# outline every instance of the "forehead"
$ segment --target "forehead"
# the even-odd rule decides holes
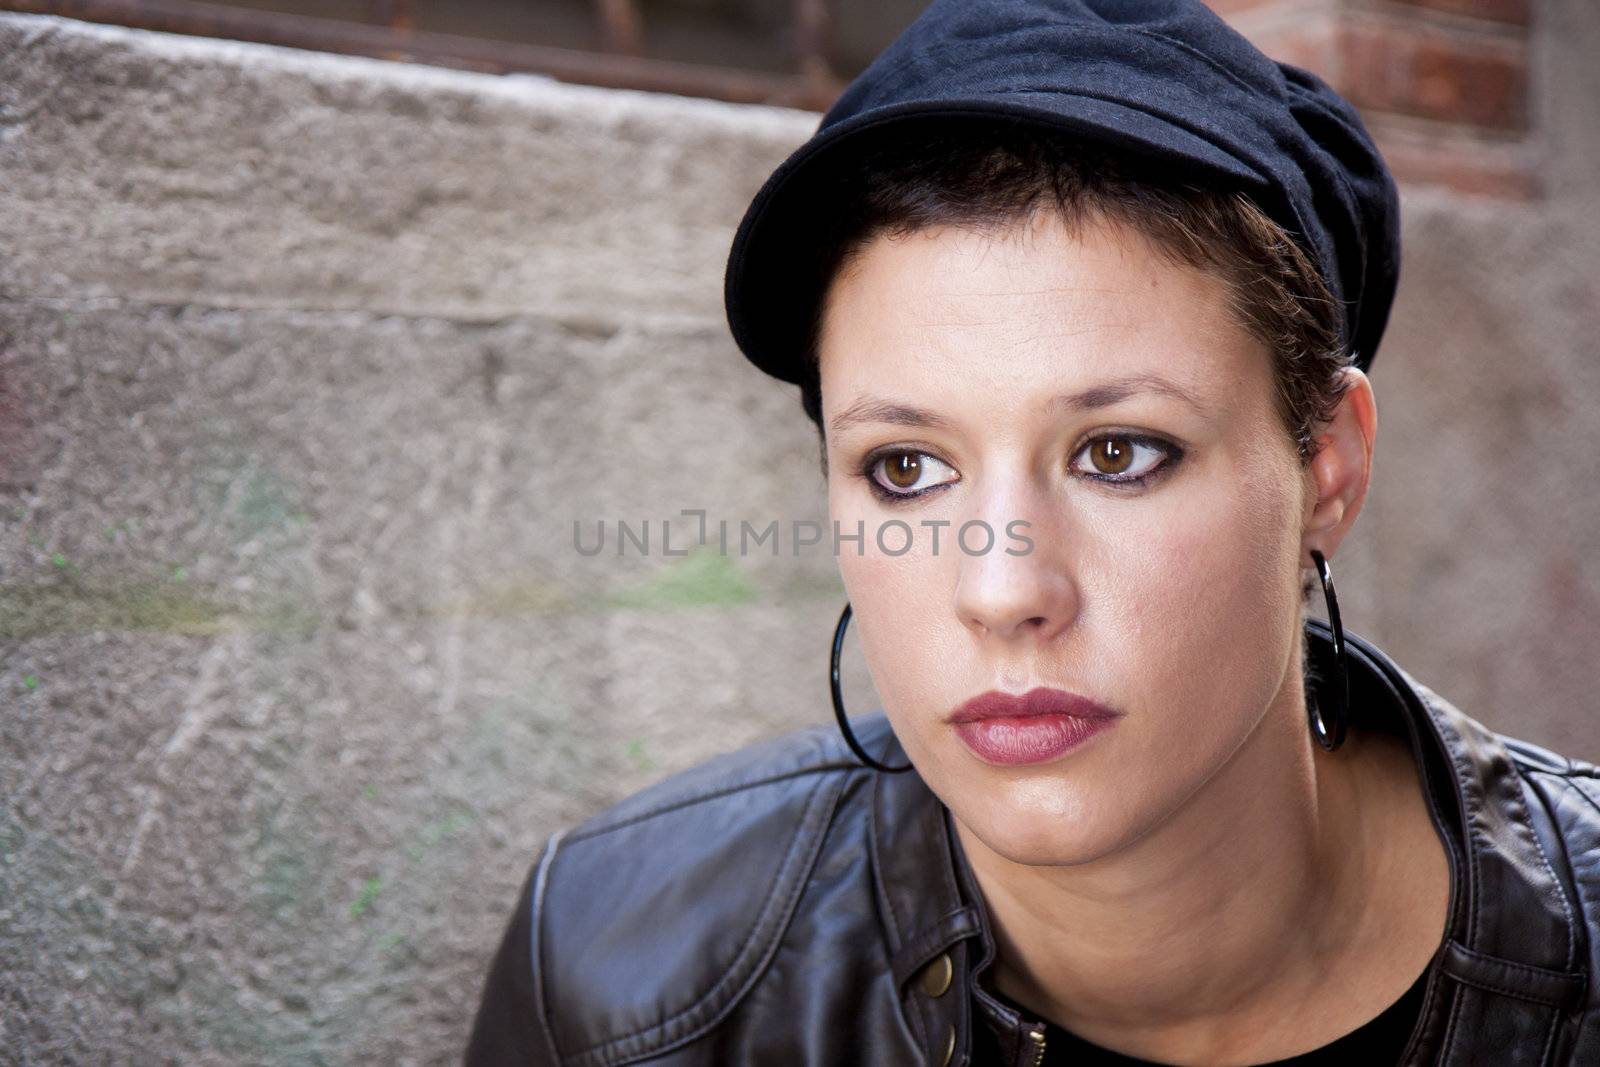
[[[833,278],[824,307],[818,350],[825,408],[838,407],[861,389],[907,388],[948,393],[952,402],[998,399],[1016,402],[1109,377],[1161,376],[1200,399],[1217,402],[1270,376],[1266,349],[1246,330],[1230,306],[1228,288],[1220,277],[1174,261],[1141,233],[1121,223],[1094,217],[1073,228],[1055,211],[1038,211],[1028,219],[985,228],[942,226],[874,238]]]

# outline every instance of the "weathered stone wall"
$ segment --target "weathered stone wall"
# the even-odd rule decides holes
[[[812,436],[791,391],[746,366],[725,334],[719,284],[731,228],[762,178],[814,125],[815,115],[495,78],[106,29],[44,18],[0,15],[0,1063],[439,1064],[457,1057],[487,958],[534,851],[551,830],[707,754],[828,715],[823,660],[843,591],[827,554],[660,557],[660,517],[698,506],[714,521],[822,518]],[[1600,638],[1600,498],[1591,488],[1600,449],[1600,300],[1591,178],[1600,166],[1593,102],[1598,25],[1581,0],[1562,0],[1537,28],[1551,134],[1547,199],[1511,205],[1408,192],[1407,273],[1392,332],[1375,370],[1381,420],[1377,485],[1354,542],[1335,560],[1347,623],[1492,726],[1598,758],[1587,656]],[[652,556],[578,555],[572,521],[652,518]],[[858,705],[873,698],[855,655],[848,684]]]
[[[492,943],[535,850],[552,829],[691,761],[826,712],[825,645],[843,596],[830,558],[660,557],[660,517],[703,506],[711,518],[821,516],[813,443],[792,397],[736,356],[721,315],[719,269],[741,207],[815,117],[111,30],[37,18],[0,17],[0,366],[5,384],[0,569],[0,1062],[435,1064],[458,1052]],[[652,520],[652,556],[574,553],[572,523]]]

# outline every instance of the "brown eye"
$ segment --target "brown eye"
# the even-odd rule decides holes
[[[1114,434],[1093,439],[1084,445],[1075,456],[1071,465],[1072,469],[1085,476],[1105,483],[1134,485],[1141,484],[1159,468],[1169,468],[1181,458],[1183,450],[1154,438],[1131,435]]]
[[[946,464],[933,456],[913,451],[895,451],[879,454],[867,464],[866,473],[880,495],[895,497],[913,497],[944,484],[958,480],[956,472]]]
[[[1090,447],[1090,458],[1096,469],[1102,473],[1115,475],[1124,473],[1131,465],[1133,460],[1134,443],[1126,438],[1106,437],[1092,443]]]
[[[912,453],[901,453],[885,459],[885,473],[889,481],[896,487],[902,489],[911,489],[921,477],[922,469],[921,457]]]

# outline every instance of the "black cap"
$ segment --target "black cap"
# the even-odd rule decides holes
[[[753,364],[784,381],[797,382],[817,281],[813,276],[818,212],[828,212],[828,181],[889,126],[959,117],[1028,125],[1152,159],[1178,180],[1246,192],[1303,247],[1346,310],[1342,341],[1363,370],[1371,364],[1393,301],[1399,270],[1399,203],[1394,181],[1354,108],[1316,75],[1267,57],[1197,0],[937,0],[844,90],[811,136],[769,177],[750,205],[734,237],[725,279],[725,304],[734,339]]]

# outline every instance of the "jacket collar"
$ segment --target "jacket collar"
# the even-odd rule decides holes
[[[1349,670],[1352,725],[1405,734],[1419,766],[1429,811],[1448,857],[1452,890],[1446,932],[1430,969],[1421,1016],[1405,1062],[1475,1063],[1457,1019],[1460,997],[1474,1000],[1472,1050],[1495,1044],[1497,1036],[1483,1033],[1483,1020],[1494,1020],[1499,1040],[1517,1042],[1552,1033],[1559,1015],[1581,1004],[1588,979],[1582,962],[1584,933],[1571,898],[1548,858],[1556,842],[1541,840],[1522,782],[1502,739],[1407,674],[1377,647],[1345,629]],[[928,1049],[930,1063],[965,1063],[970,1054],[972,1007],[975,1003],[1011,1057],[1025,1040],[1028,1021],[986,992],[979,980],[994,960],[995,946],[982,897],[948,822],[949,813],[915,773],[876,776],[871,839],[878,898],[890,930],[893,973],[905,992],[909,1021]],[[951,992],[930,997],[915,980],[950,955],[957,979]],[[1329,647],[1332,638],[1326,624],[1312,618],[1306,625],[1307,641]],[[885,727],[886,758],[904,759],[904,752]],[[957,1035],[952,1056],[944,1058],[951,1030]]]

